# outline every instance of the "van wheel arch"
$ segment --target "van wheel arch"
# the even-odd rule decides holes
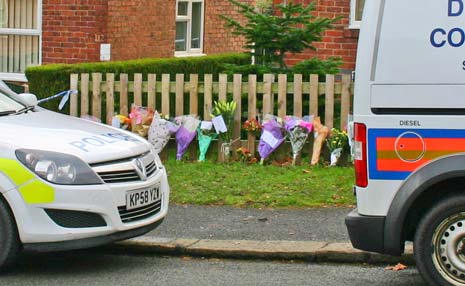
[[[465,158],[465,154],[459,154],[440,158],[426,165],[409,176],[398,190],[391,204],[386,217],[384,231],[384,253],[395,255],[399,255],[403,253],[404,249],[404,244],[406,240],[412,240],[416,225],[428,208],[432,206],[440,198],[449,195],[460,193],[465,194],[465,171],[464,166]]]
[[[419,222],[429,209],[431,209],[438,201],[447,197],[459,195],[465,195],[465,187],[465,176],[460,178],[456,178],[445,180],[434,185],[423,191],[423,192],[413,203],[408,212],[403,226],[402,235],[404,241],[406,240],[413,241],[417,226]],[[460,184],[462,187],[464,189],[460,189]]]

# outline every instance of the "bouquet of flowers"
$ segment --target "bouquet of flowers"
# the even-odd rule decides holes
[[[301,119],[294,117],[287,116],[285,119],[285,129],[290,140],[292,146],[293,154],[293,158],[292,165],[295,165],[296,160],[302,149],[307,139],[309,134],[312,130],[313,126],[312,122]]]
[[[180,125],[179,129],[176,133],[177,151],[177,155],[176,156],[177,160],[181,160],[188,147],[195,137],[197,128],[200,122],[201,121],[195,117],[197,116],[191,115],[180,116],[175,118],[175,122]]]
[[[126,130],[130,129],[131,127],[131,119],[125,115],[117,114],[112,117],[112,123],[111,121],[113,127],[120,128]]]
[[[241,162],[242,161],[244,163],[249,163],[257,161],[255,160],[257,159],[253,158],[251,153],[249,149],[244,147],[241,147],[236,150],[236,154],[237,154]]]
[[[331,153],[330,162],[330,166],[336,166],[343,152],[347,149],[348,149],[349,143],[348,134],[344,131],[335,128],[331,128],[330,135],[331,136],[326,139],[326,144]]]
[[[261,159],[260,164],[263,164],[264,160],[283,143],[285,139],[283,135],[282,128],[282,124],[277,121],[281,121],[277,117],[270,115],[265,117],[263,124],[262,132],[259,143],[258,149]]]
[[[257,119],[253,118],[245,121],[242,127],[245,131],[255,134],[259,134],[262,128],[262,126]]]
[[[316,117],[313,121],[313,125],[314,133],[315,138],[313,146],[313,152],[311,160],[311,164],[312,166],[318,164],[320,158],[321,150],[323,146],[323,144],[328,135],[329,131],[328,127],[324,126],[321,122],[320,117]]]
[[[156,152],[160,153],[167,144],[172,134],[176,133],[180,126],[175,124],[175,123],[170,121],[166,118],[164,118],[156,112],[153,119],[149,129],[148,136],[148,141],[152,143]]]
[[[201,162],[205,161],[206,152],[207,152],[212,140],[216,138],[219,135],[214,131],[212,122],[208,121],[202,121],[200,126],[197,130],[197,136],[199,143],[199,149],[200,153],[199,156],[198,161]]]
[[[235,101],[226,102],[222,101],[216,102],[215,100],[214,104],[213,109],[211,116],[213,119],[212,121],[215,126],[217,133],[219,133],[220,138],[227,142],[231,142],[232,132],[232,126],[234,119],[234,113],[237,105]]]
[[[152,122],[154,113],[150,108],[139,106],[133,105],[131,109],[131,113],[129,115],[130,120],[131,118],[131,122],[132,132],[136,133],[142,137],[147,137],[148,131]]]
[[[234,113],[236,109],[237,104],[233,101],[227,102],[222,101],[216,102],[215,100],[211,117],[213,117],[212,122],[214,126],[216,131],[224,142],[221,147],[221,151],[223,154],[225,160],[228,161],[230,157],[231,150],[232,136],[232,128],[234,120]]]

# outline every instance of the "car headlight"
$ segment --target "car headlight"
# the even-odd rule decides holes
[[[29,169],[43,179],[52,183],[66,185],[80,185],[103,184],[102,180],[97,176],[90,166],[77,157],[72,155],[48,151],[20,149],[15,151],[17,159],[21,162]]]

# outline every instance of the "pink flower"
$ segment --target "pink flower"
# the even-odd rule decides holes
[[[132,112],[129,114],[129,118],[134,119],[136,119],[136,124],[141,124],[143,119],[143,117],[141,113],[139,112]]]
[[[307,129],[309,133],[310,131],[311,133],[313,126],[313,124],[311,122],[301,121],[300,120],[299,126],[300,126]]]

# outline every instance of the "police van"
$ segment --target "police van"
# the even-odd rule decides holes
[[[0,267],[9,265],[14,262],[21,249],[36,251],[58,251],[91,247],[144,234],[159,225],[167,214],[169,195],[169,188],[166,172],[157,154],[147,141],[131,133],[105,125],[48,111],[37,106],[37,98],[31,94],[16,94],[0,80]]]
[[[354,105],[354,139],[357,209],[346,217],[346,223],[353,246],[363,250],[394,255],[403,254],[405,241],[413,241],[414,253],[418,270],[430,285],[465,285],[465,0],[371,0],[366,1],[357,57]]]

